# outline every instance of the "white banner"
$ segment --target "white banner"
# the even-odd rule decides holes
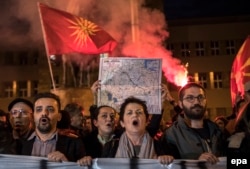
[[[214,165],[207,164],[206,162],[197,160],[174,160],[174,162],[168,165],[161,165],[157,159],[138,159],[116,158],[104,158],[94,159],[92,166],[86,167],[80,166],[76,163],[72,162],[64,162],[60,163],[56,162],[51,162],[47,161],[47,158],[43,158],[31,156],[8,155],[4,155],[0,154],[0,169],[59,169],[57,168],[64,169],[226,169],[226,157],[220,158],[220,162]]]

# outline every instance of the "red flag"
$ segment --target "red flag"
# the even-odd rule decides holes
[[[236,56],[233,63],[231,73],[231,97],[233,106],[235,104],[236,94],[239,92],[243,95],[245,91],[244,89],[244,85],[248,82],[250,81],[250,36],[248,36],[241,47]]]
[[[43,32],[47,53],[49,55],[61,54],[74,53],[95,54],[106,53],[111,52],[115,47],[117,43],[110,35],[98,26],[92,22],[85,19],[57,9],[52,8],[38,2],[38,5]]]

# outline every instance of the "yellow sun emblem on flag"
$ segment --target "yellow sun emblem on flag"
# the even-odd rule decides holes
[[[99,29],[97,25],[85,19],[81,18],[75,17],[75,22],[72,20],[68,20],[73,26],[68,27],[76,30],[70,35],[72,36],[76,36],[74,42],[76,42],[78,46],[81,46],[86,44],[86,42],[90,35],[95,35],[96,32],[100,30]]]

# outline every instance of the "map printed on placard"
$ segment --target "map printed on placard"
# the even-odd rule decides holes
[[[161,114],[161,89],[162,67],[162,60],[153,58],[149,59],[139,58],[109,57],[100,59],[99,75],[99,79],[101,82],[101,88],[98,93],[98,106],[103,105],[108,105],[114,107],[119,113],[120,106],[123,101],[127,98],[132,96],[140,99],[146,101],[149,113],[152,114]]]

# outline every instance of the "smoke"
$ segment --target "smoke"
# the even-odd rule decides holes
[[[97,24],[105,30],[118,41],[118,46],[113,52],[111,56],[125,56],[147,58],[162,58],[163,62],[163,70],[166,77],[170,82],[180,85],[175,76],[182,76],[183,79],[187,70],[181,65],[181,61],[172,57],[170,52],[164,48],[163,41],[170,35],[167,31],[167,25],[163,13],[157,10],[143,8],[144,0],[134,0],[137,4],[138,8],[134,8],[133,12],[134,16],[131,18],[131,0],[41,0],[40,2],[54,8],[60,9],[85,18]],[[26,44],[29,45],[33,42],[43,42],[40,20],[37,5],[38,0],[23,0],[19,1],[13,0],[1,0],[1,5],[0,9],[2,10],[4,18],[1,18],[0,29],[0,38],[5,40],[4,44],[13,45],[22,45]],[[131,28],[131,20],[134,20],[133,24]]]

